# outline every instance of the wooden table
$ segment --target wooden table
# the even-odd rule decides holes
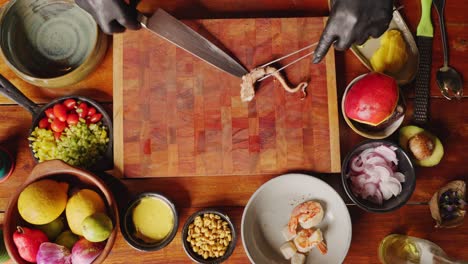
[[[348,204],[353,224],[353,239],[345,263],[378,263],[377,250],[380,240],[390,233],[401,233],[428,239],[440,245],[450,256],[460,259],[467,259],[468,224],[449,230],[435,229],[427,203],[435,191],[447,182],[457,179],[467,180],[468,160],[468,102],[465,97],[462,101],[448,101],[441,96],[433,77],[431,83],[431,130],[438,135],[444,144],[446,153],[441,163],[433,168],[417,168],[417,184],[413,195],[407,205],[392,213],[382,214],[367,213],[351,203],[341,187],[339,174],[321,175],[311,173],[324,179],[337,189]],[[254,191],[265,182],[278,175],[252,175],[241,180],[237,176],[214,177],[193,177],[134,179],[120,179],[132,194],[147,191],[158,191],[168,196],[175,202],[180,214],[180,223],[184,222],[190,214],[202,208],[211,207],[221,208],[230,215],[239,231],[243,208]],[[262,0],[258,1],[230,0],[216,0],[194,1],[187,0],[165,1],[148,0],[140,4],[139,9],[148,12],[153,11],[157,6],[162,7],[180,18],[272,17],[321,16],[329,14],[326,1],[302,0]],[[27,111],[6,99],[0,96],[0,143],[14,154],[17,164],[14,173],[9,180],[0,185],[0,224],[10,197],[26,178],[34,164],[29,152],[26,139],[31,117]],[[0,65],[0,73],[8,78],[36,102],[45,103],[52,98],[67,94],[81,94],[93,97],[112,109],[112,53],[110,49],[99,69],[85,80],[68,89],[50,90],[34,87],[22,81],[13,74],[2,61]],[[448,1],[446,7],[446,18],[451,64],[467,78],[468,74],[468,20],[465,15],[468,10],[468,1]],[[186,263],[190,260],[182,251],[180,232],[170,245],[163,250],[149,253],[134,251],[120,235],[105,263]],[[355,77],[368,71],[349,51],[336,53],[338,95],[341,96],[347,84]],[[401,11],[411,30],[415,32],[420,12],[419,1],[403,0],[398,2],[406,7]],[[363,138],[352,132],[340,116],[341,157]],[[432,11],[435,33],[433,55],[433,74],[442,63],[441,41],[436,16]],[[239,238],[236,250],[227,263],[249,263]],[[412,116],[413,86],[403,87],[409,106],[407,117]],[[122,197],[119,192],[115,192],[115,196]]]

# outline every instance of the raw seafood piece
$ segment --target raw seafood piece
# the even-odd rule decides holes
[[[285,259],[291,259],[293,256],[297,251],[297,249],[295,245],[290,241],[288,241],[280,247],[280,250],[283,255]]]
[[[319,202],[311,201],[307,201],[296,206],[292,211],[289,223],[288,224],[290,234],[296,234],[297,225],[300,224],[303,229],[308,229],[317,225],[322,221],[324,213],[321,205]]]
[[[312,248],[317,247],[321,253],[322,254],[326,254],[327,252],[327,247],[324,241],[323,242],[323,237],[322,232],[318,229],[304,229],[300,231],[299,231],[297,235],[293,240],[298,252],[305,253],[309,252]]]
[[[277,70],[276,68],[269,66],[266,67],[256,68],[251,71],[251,72],[247,74],[242,77],[241,90],[241,101],[246,102],[251,101],[255,95],[255,88],[254,86],[257,80],[269,74],[273,74],[273,75],[281,84],[285,90],[291,93],[294,93],[302,89],[303,94],[303,98],[305,98],[306,94],[305,90],[308,84],[307,82],[302,82],[295,87],[289,87],[284,78]]]

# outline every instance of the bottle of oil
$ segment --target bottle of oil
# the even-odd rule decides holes
[[[384,238],[381,242],[378,250],[380,262],[384,264],[458,264],[467,264],[468,262],[451,260],[441,248],[432,242],[422,239],[404,235],[392,234]]]

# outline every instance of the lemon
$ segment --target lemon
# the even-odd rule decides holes
[[[82,189],[73,195],[68,201],[66,208],[66,216],[70,229],[74,234],[82,236],[83,235],[82,228],[82,223],[85,218],[95,213],[100,212],[105,212],[105,205],[101,197],[95,191],[88,189]]]
[[[47,179],[35,182],[27,186],[20,194],[18,200],[18,210],[23,219],[29,223],[36,225],[41,225],[49,223],[58,218],[65,208],[67,203],[67,198],[68,184],[64,182],[59,182]]]

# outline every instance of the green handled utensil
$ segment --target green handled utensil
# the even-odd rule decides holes
[[[431,14],[432,0],[421,0],[422,12],[420,21],[417,28],[417,44],[420,54],[418,71],[416,76],[415,93],[414,122],[420,125],[427,123],[428,117],[431,72],[432,56],[433,28],[431,20]]]

